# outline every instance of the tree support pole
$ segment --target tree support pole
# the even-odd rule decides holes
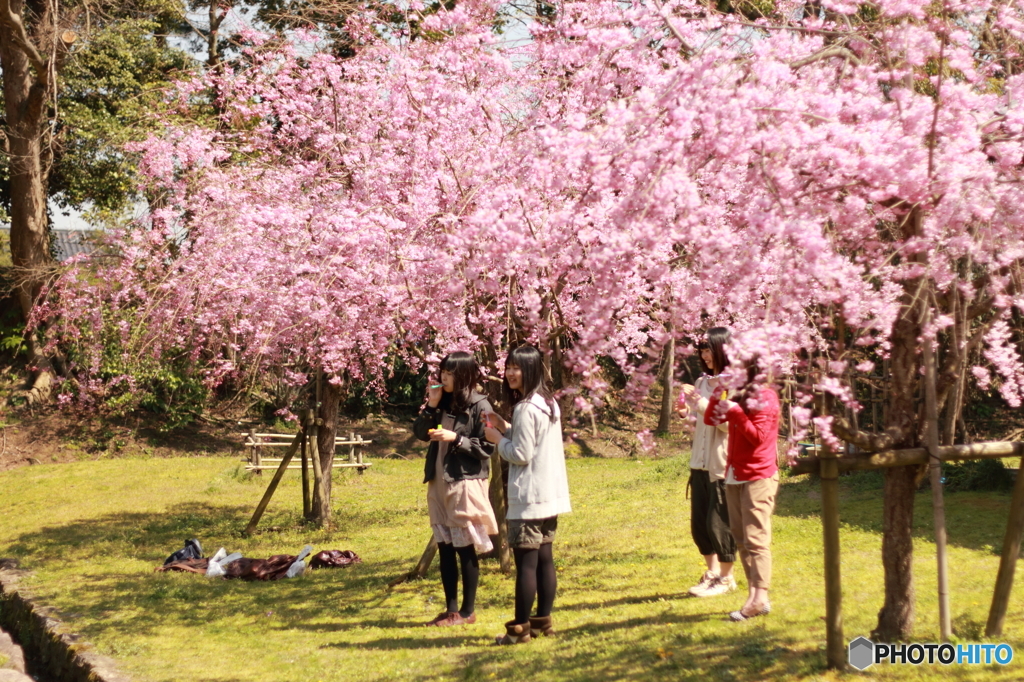
[[[949,642],[952,637],[948,577],[947,543],[943,492],[941,480],[941,461],[939,457],[939,433],[936,386],[936,374],[935,361],[931,340],[924,339],[923,357],[925,366],[926,444],[929,454],[930,485],[932,490],[933,518],[936,547],[940,632],[943,642]],[[926,321],[930,316],[930,309],[926,314]]]
[[[907,449],[880,451],[868,456],[841,457],[837,459],[840,472],[871,470],[912,465],[928,464],[931,457],[927,448],[909,448]],[[1017,456],[1019,444],[1014,442],[989,442],[944,446],[938,446],[938,459],[945,461],[953,460],[994,459]],[[820,470],[819,458],[811,456],[799,459],[790,471],[791,475],[808,474]]]
[[[310,519],[312,507],[310,495],[309,474],[309,460],[308,441],[306,434],[309,424],[308,416],[303,422],[303,440],[301,448],[301,473],[303,504],[303,519]]]
[[[310,448],[309,455],[313,465],[314,479],[313,500],[314,510],[319,518],[323,519],[329,517],[329,504],[325,488],[323,467],[320,458],[318,441],[319,419],[314,419],[309,428],[308,439]]]
[[[1024,456],[1022,456],[1015,483],[1010,511],[994,593],[986,628],[986,637],[994,637],[1002,635],[1003,626],[1012,587],[1017,558],[1020,552],[1022,532],[1024,532]],[[1017,442],[1016,449],[1018,454],[1024,455],[1024,446]]]
[[[843,637],[842,601],[838,498],[838,466],[835,453],[825,444],[820,460],[821,468],[821,488],[824,558],[826,617],[826,658],[828,668],[843,670],[846,666],[846,644]]]
[[[303,439],[303,433],[300,431],[292,442],[289,448],[284,455],[280,464],[263,497],[257,507],[249,523],[243,532],[246,535],[251,535],[254,531],[259,521],[271,499],[287,468],[290,461],[298,449]]]

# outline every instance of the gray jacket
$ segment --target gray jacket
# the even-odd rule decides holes
[[[519,402],[514,409],[511,427],[497,445],[498,454],[510,463],[508,482],[508,510],[506,518],[514,520],[548,518],[571,511],[558,404],[554,403],[554,422],[549,407],[541,396],[534,394],[530,399]]]

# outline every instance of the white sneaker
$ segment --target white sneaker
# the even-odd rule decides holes
[[[704,596],[704,592],[719,579],[719,575],[708,569],[702,576],[699,582],[688,590],[688,594],[692,596]]]
[[[734,577],[730,575],[723,577],[718,577],[699,594],[694,596],[707,597],[716,596],[733,592],[738,588]]]

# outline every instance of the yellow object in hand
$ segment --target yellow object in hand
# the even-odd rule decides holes
[[[727,398],[727,391],[723,390],[720,397],[720,400],[726,400]]]
[[[439,424],[436,428],[436,430],[443,430],[443,425]]]

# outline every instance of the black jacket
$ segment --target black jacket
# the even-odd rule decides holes
[[[453,431],[463,437],[450,444],[443,473],[444,480],[450,482],[467,479],[485,479],[489,477],[489,460],[495,446],[484,439],[484,429],[486,425],[482,415],[483,411],[492,409],[485,396],[473,391],[470,396],[468,411],[456,414]],[[414,434],[420,440],[429,441],[428,430],[436,428],[440,424],[443,411],[441,407],[433,408],[426,406],[421,411],[414,424]],[[425,463],[424,483],[434,480],[436,473],[436,462],[440,442],[432,441],[429,446]]]

